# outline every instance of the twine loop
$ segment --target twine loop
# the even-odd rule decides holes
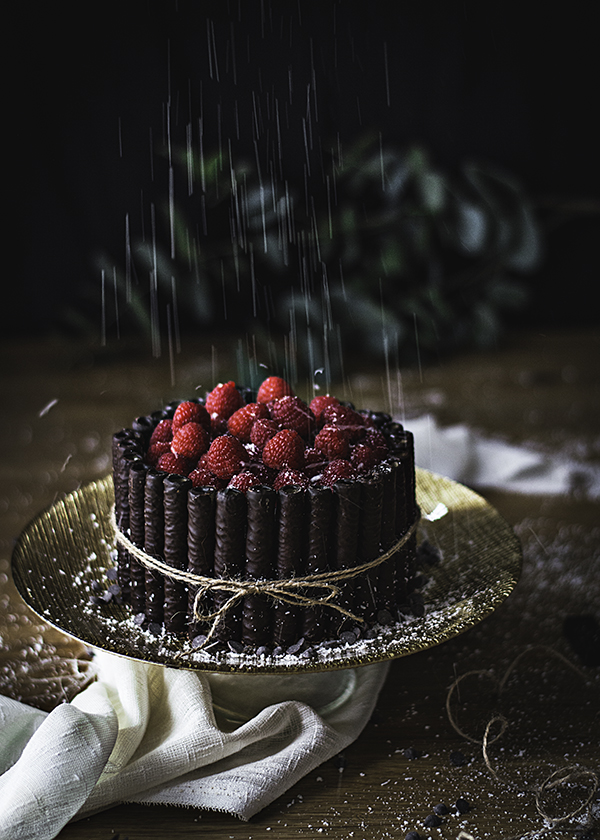
[[[569,765],[558,769],[549,774],[539,786],[534,789],[536,809],[546,825],[541,829],[519,836],[519,840],[527,838],[536,838],[563,826],[584,811],[589,808],[597,792],[599,783],[598,776],[594,771],[578,765]],[[523,658],[533,652],[542,652],[552,655],[587,682],[586,675],[558,651],[544,645],[535,645],[527,648],[519,653],[507,668],[501,680],[497,681],[493,673],[488,670],[477,670],[469,671],[455,679],[449,688],[446,699],[446,710],[450,724],[460,736],[473,743],[481,745],[483,758],[488,771],[497,781],[501,781],[499,774],[492,765],[489,755],[488,748],[503,735],[509,726],[509,722],[502,714],[496,714],[488,721],[481,741],[465,733],[458,725],[451,710],[451,700],[454,693],[464,679],[473,676],[485,676],[496,682],[499,697],[504,690],[510,675]],[[586,780],[590,786],[589,794],[567,814],[552,817],[542,804],[543,794],[575,782],[582,782]],[[521,789],[508,779],[503,781],[514,789]],[[499,731],[491,738],[491,731],[498,724]],[[470,840],[467,835],[464,840]]]
[[[114,506],[110,513],[110,520],[117,542],[147,569],[157,572],[168,578],[185,584],[195,590],[193,612],[195,620],[201,623],[213,622],[202,646],[207,644],[213,636],[218,626],[232,608],[248,596],[266,596],[275,601],[301,607],[324,606],[335,610],[346,617],[361,623],[365,621],[334,601],[341,594],[343,583],[375,568],[391,557],[406,544],[418,527],[420,516],[418,510],[415,520],[403,535],[387,550],[372,560],[353,567],[298,577],[278,579],[243,580],[232,578],[215,578],[196,574],[183,569],[178,569],[147,553],[132,542],[118,527]],[[207,594],[217,592],[229,595],[228,599],[216,610],[209,612],[201,612],[201,605]]]

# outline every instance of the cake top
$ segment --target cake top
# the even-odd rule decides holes
[[[188,476],[194,486],[232,487],[243,492],[254,486],[265,485],[278,490],[287,485],[308,486],[331,486],[343,479],[355,480],[367,474],[390,455],[390,438],[402,433],[402,427],[382,412],[360,411],[330,395],[318,395],[308,404],[295,394],[288,382],[278,376],[270,376],[262,382],[256,393],[239,387],[232,381],[218,384],[205,398],[172,404],[157,421],[151,434],[145,458],[148,464],[169,473]]]

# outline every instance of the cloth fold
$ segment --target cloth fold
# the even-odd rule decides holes
[[[345,702],[318,711],[307,702],[287,700],[262,707],[252,718],[231,731],[218,725],[213,708],[210,675],[146,664],[99,652],[95,658],[98,678],[70,703],[58,707],[48,714],[0,695],[0,836],[18,840],[51,840],[67,822],[122,802],[180,805],[225,811],[246,820],[273,801],[307,773],[355,740],[369,719],[388,670],[387,663],[355,669],[356,681]],[[600,498],[600,471],[596,466],[579,464],[483,437],[462,425],[442,429],[430,415],[406,423],[414,433],[417,464],[476,488],[499,487],[513,492],[555,494],[577,491],[592,498]]]
[[[47,714],[0,696],[1,752],[5,772],[0,777],[0,836],[17,840],[53,838],[70,819],[80,818],[121,802],[135,802],[180,805],[226,811],[246,820],[270,803],[307,773],[348,746],[359,735],[371,715],[388,670],[387,662],[355,669],[356,682],[346,701],[320,715],[306,703],[290,700],[267,706],[247,722],[228,732],[218,726],[213,709],[209,675],[136,662],[100,651],[95,655],[98,679],[72,701]]]

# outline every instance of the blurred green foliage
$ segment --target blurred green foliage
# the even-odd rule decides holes
[[[132,328],[147,333],[156,349],[161,332],[228,330],[252,336],[260,353],[268,344],[271,361],[291,375],[324,367],[327,378],[340,372],[345,361],[357,357],[404,363],[465,348],[493,346],[503,332],[508,312],[523,309],[529,297],[526,275],[540,263],[541,236],[529,201],[514,178],[488,164],[465,162],[456,174],[443,173],[419,146],[400,151],[382,145],[378,137],[366,136],[344,154],[333,152],[320,173],[301,189],[278,176],[272,165],[267,172],[248,162],[234,162],[222,153],[203,157],[189,149],[175,151],[169,173],[172,188],[152,223],[153,237],[131,237],[124,266],[114,267],[106,257],[100,263],[106,286],[113,284],[123,329]]]

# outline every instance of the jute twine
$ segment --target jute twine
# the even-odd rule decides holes
[[[363,623],[363,619],[336,603],[334,599],[341,594],[341,584],[375,568],[388,559],[404,546],[415,532],[419,523],[419,514],[409,528],[392,547],[371,561],[350,568],[299,577],[278,579],[243,580],[203,576],[184,570],[174,568],[157,558],[149,555],[133,543],[117,526],[114,505],[110,513],[110,521],[117,541],[141,564],[148,569],[159,573],[170,579],[186,584],[196,590],[193,605],[194,618],[201,623],[212,623],[203,646],[210,641],[221,621],[234,606],[248,596],[262,595],[277,601],[301,607],[326,606],[355,621]],[[226,593],[230,596],[219,609],[211,612],[201,612],[201,604],[207,593]],[[325,593],[317,597],[318,592]]]
[[[536,808],[545,823],[544,827],[512,839],[517,840],[540,837],[563,826],[589,807],[597,792],[599,782],[597,774],[592,770],[576,765],[569,765],[553,771],[534,791]],[[451,710],[451,702],[453,695],[462,681],[471,676],[485,676],[495,680],[493,672],[483,669],[469,671],[455,679],[451,685],[446,698],[446,709],[449,721],[459,735],[472,743],[481,744],[483,757],[487,769],[496,780],[507,784],[514,789],[520,790],[519,786],[506,779],[502,780],[490,760],[488,748],[502,736],[509,726],[509,721],[501,714],[494,715],[487,724],[481,741],[468,735],[458,725]],[[567,814],[556,817],[550,816],[541,803],[545,793],[574,782],[587,782],[590,786],[589,793],[583,802]],[[537,652],[542,652],[553,656],[567,666],[587,683],[586,675],[563,655],[552,648],[541,645],[527,647],[511,662],[498,684],[498,696],[502,693],[512,672],[524,657]],[[457,840],[475,840],[469,835],[461,832]],[[500,730],[491,738],[491,731],[496,727]]]

